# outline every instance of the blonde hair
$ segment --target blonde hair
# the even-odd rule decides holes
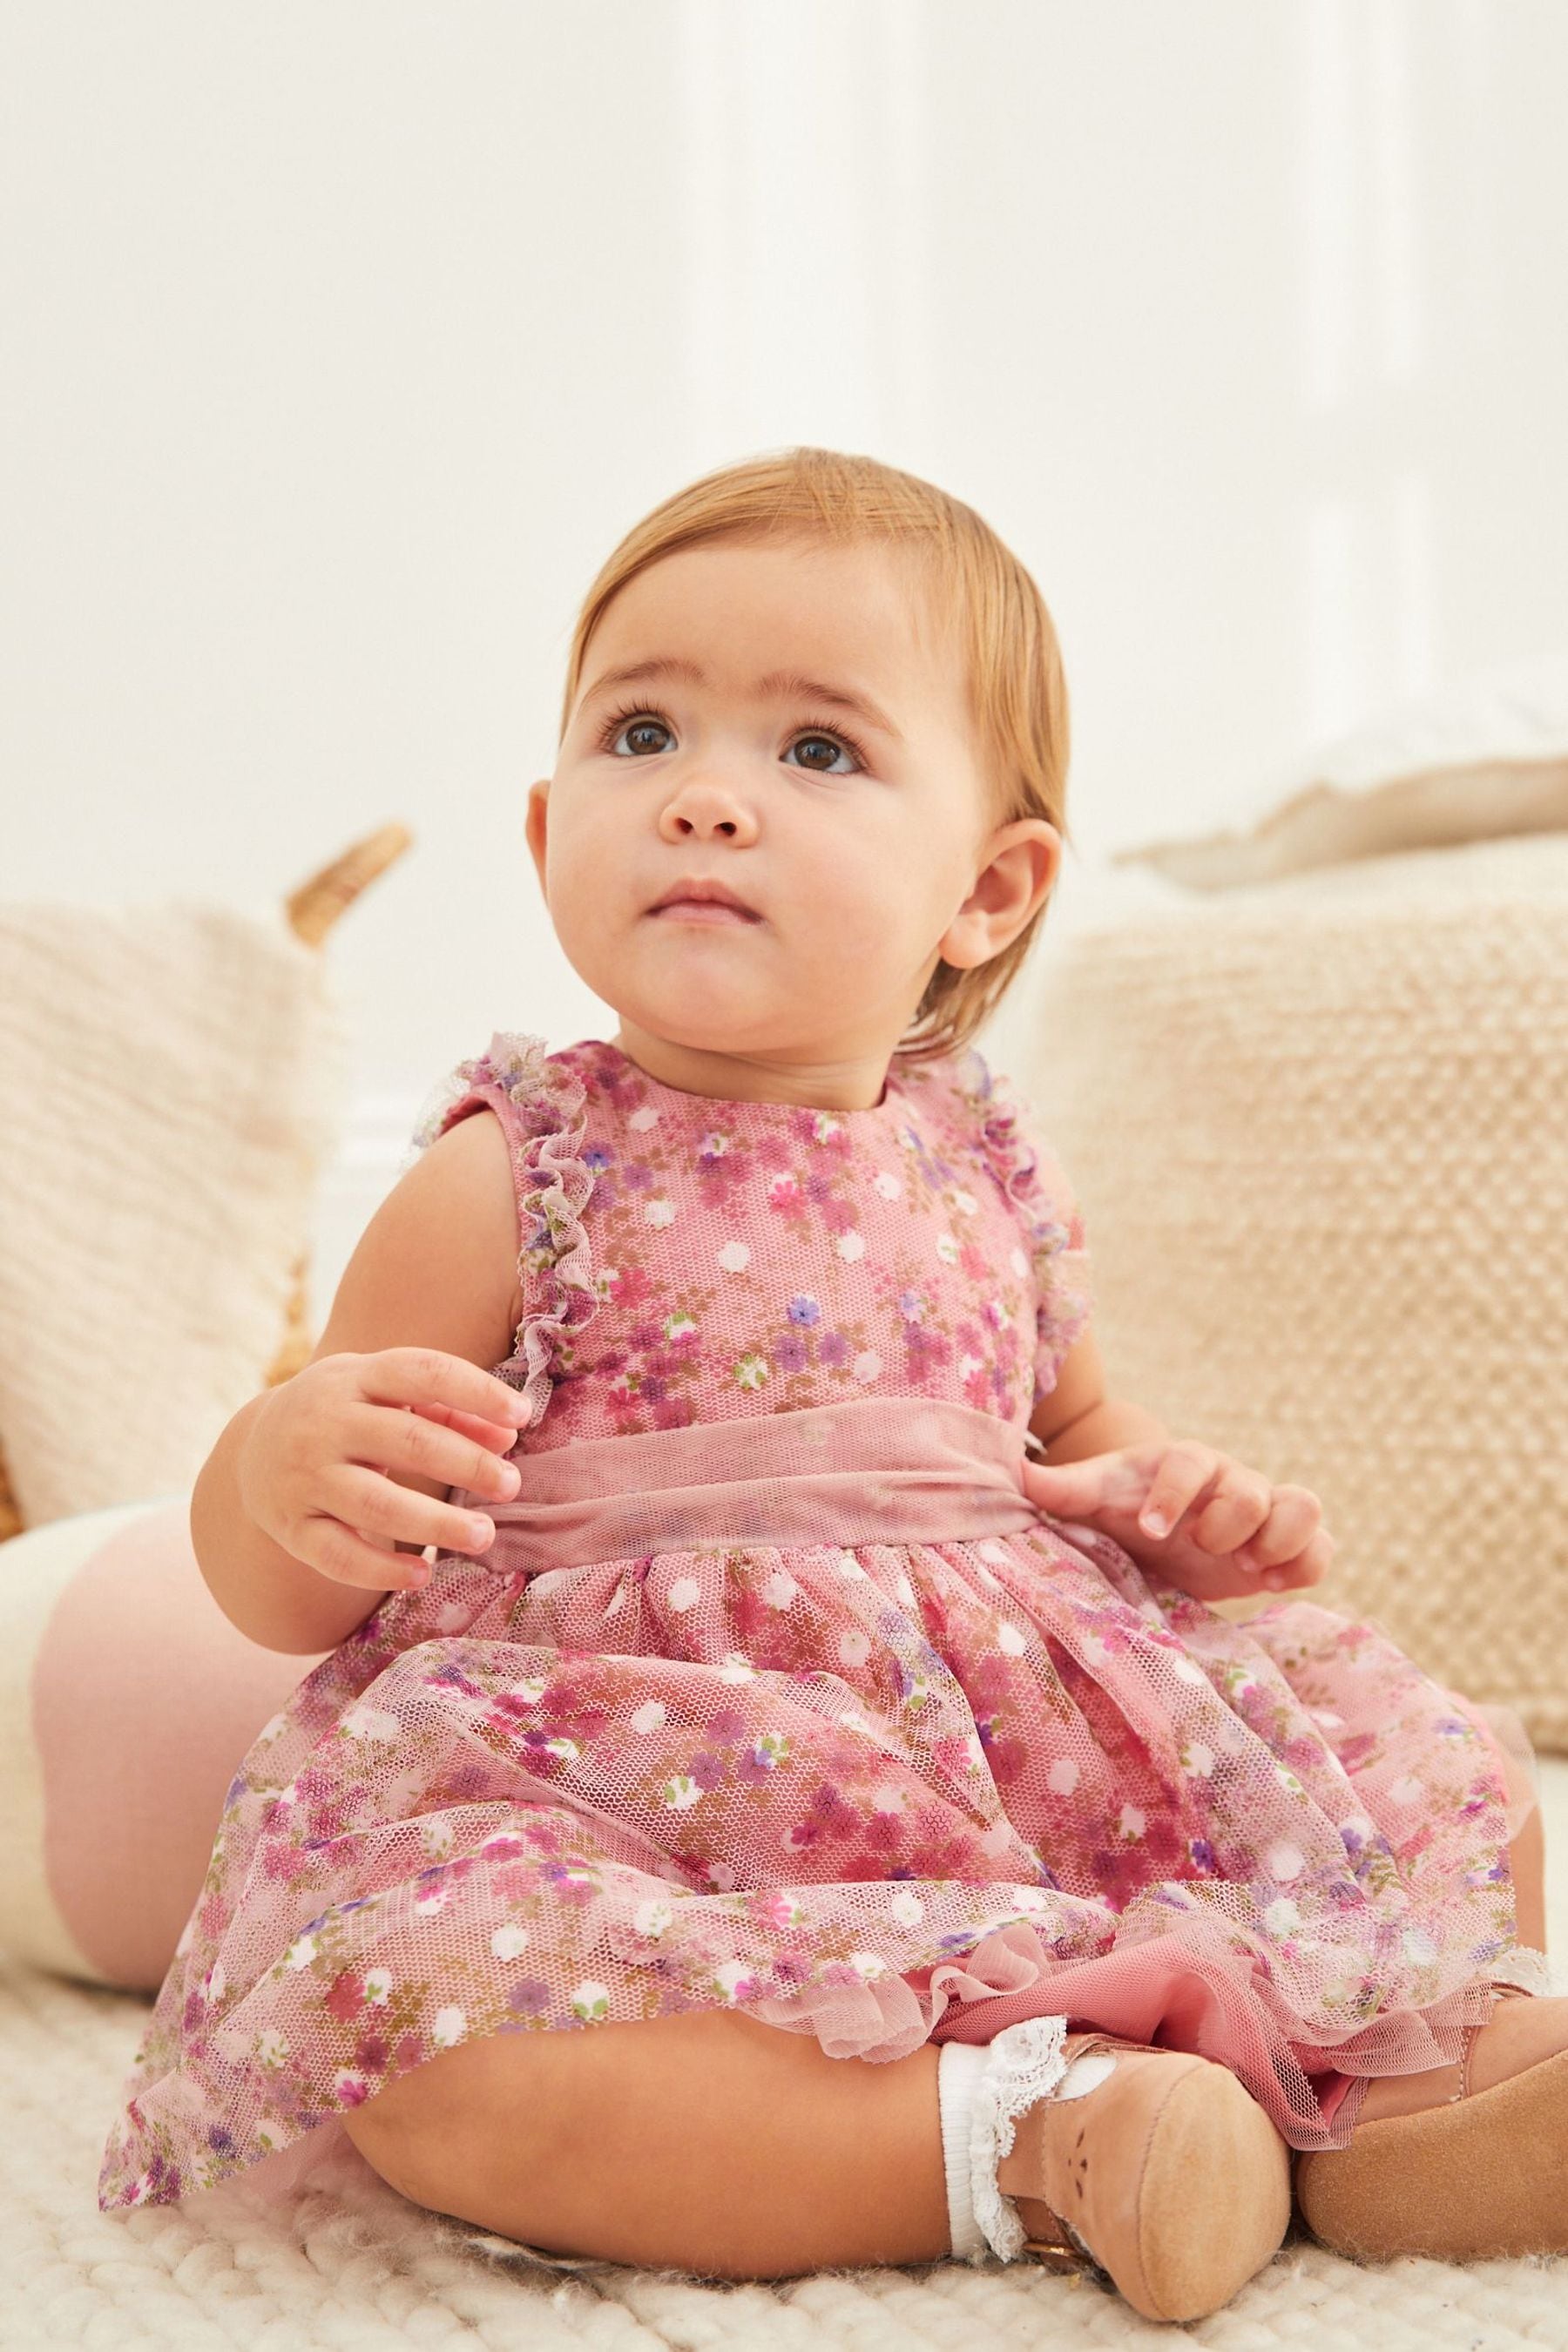
[[[865,456],[797,446],[719,468],[670,496],[631,529],[607,559],[587,592],[573,634],[562,709],[561,738],[568,728],[590,637],[616,593],[664,556],[712,541],[805,540],[890,546],[909,565],[912,581],[926,591],[931,611],[954,625],[967,683],[970,719],[990,793],[989,825],[1044,817],[1067,839],[1065,804],[1068,747],[1068,703],[1058,638],[1046,602],[1027,571],[975,510],[928,481]],[[1017,977],[1045,912],[1047,898],[1015,940],[983,966],[965,971],[939,961],[896,1051],[909,1061],[931,1060],[967,1045]]]

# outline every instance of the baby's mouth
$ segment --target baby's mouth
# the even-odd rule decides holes
[[[693,875],[688,879],[672,883],[647,911],[651,915],[689,921],[759,922],[763,918],[726,880],[716,875]]]
[[[720,923],[745,925],[757,923],[763,919],[755,911],[739,908],[721,901],[689,899],[671,900],[648,911],[657,919],[674,919],[710,924]]]

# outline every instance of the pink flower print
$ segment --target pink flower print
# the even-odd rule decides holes
[[[905,1326],[905,1359],[908,1376],[914,1381],[929,1379],[935,1369],[948,1360],[952,1351],[947,1340],[925,1330],[919,1324],[910,1323]]]
[[[342,2023],[352,2022],[359,2014],[364,2000],[364,1985],[363,1977],[358,1971],[350,1969],[340,1972],[326,1996],[324,2005],[333,2018]]]
[[[761,1164],[776,1169],[786,1166],[793,1160],[794,1153],[782,1133],[770,1129],[757,1139],[754,1148],[756,1158]]]
[[[829,1369],[837,1369],[847,1360],[850,1351],[849,1344],[840,1332],[833,1331],[824,1334],[817,1346],[817,1361]]]
[[[756,1891],[747,1897],[746,1910],[768,1927],[781,1933],[796,1923],[800,1916],[799,1907],[786,1891],[777,1889]]]
[[[850,1203],[837,1196],[826,1198],[823,1209],[823,1221],[827,1229],[838,1235],[845,1235],[854,1223],[858,1212]]]
[[[617,1305],[626,1312],[654,1302],[658,1295],[658,1288],[648,1270],[637,1263],[620,1267],[616,1272],[615,1294]]]
[[[771,1181],[768,1190],[768,1198],[771,1206],[782,1213],[792,1213],[801,1205],[801,1192],[797,1180],[793,1173],[781,1173]]]

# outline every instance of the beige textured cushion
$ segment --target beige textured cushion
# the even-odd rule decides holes
[[[1074,936],[1044,977],[1029,1050],[1014,1064],[1076,1183],[1097,1268],[1099,1333],[1113,1389],[1268,1475],[1312,1486],[1340,1542],[1332,1571],[1310,1596],[1342,1612],[1375,1619],[1426,1670],[1473,1696],[1512,1704],[1541,1747],[1568,1750],[1568,835],[1551,835],[1364,861]],[[1262,1603],[1224,1603],[1237,1617]]]
[[[334,1139],[347,1041],[318,952],[277,915],[258,918],[220,906],[172,902],[120,910],[37,903],[0,906],[0,1425],[10,1484],[25,1526],[189,1486],[227,1419],[266,1383],[287,1327],[298,1265],[307,1250],[315,1180]]]
[[[1247,831],[1143,845],[1120,852],[1114,863],[1151,867],[1186,887],[1206,890],[1247,887],[1321,866],[1503,835],[1568,830],[1568,657],[1547,657],[1481,674],[1382,715],[1263,785],[1258,819]]]

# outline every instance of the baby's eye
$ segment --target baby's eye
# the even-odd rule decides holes
[[[612,720],[605,737],[605,748],[612,750],[616,749],[622,735],[636,736],[643,734],[649,730],[668,736],[669,731],[661,720],[650,716],[633,716],[628,721]],[[657,743],[649,747],[656,753],[664,747]]]
[[[835,771],[831,766],[821,766],[809,760],[806,763],[811,772],[820,773],[841,772],[854,772],[854,767],[858,765],[854,754],[836,737],[813,730],[796,739],[791,749],[801,746],[826,747],[831,753],[842,753],[854,763],[850,770]]]

